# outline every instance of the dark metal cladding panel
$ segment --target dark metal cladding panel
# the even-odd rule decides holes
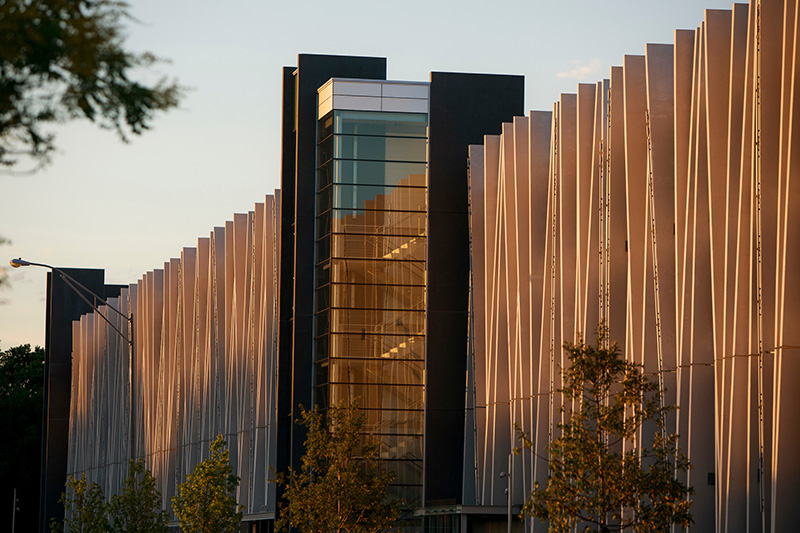
[[[42,454],[40,477],[39,526],[40,533],[48,532],[51,518],[63,520],[63,506],[58,502],[67,480],[67,469],[71,376],[72,336],[72,322],[93,310],[59,276],[48,273],[47,279],[45,380],[43,410]],[[104,294],[104,271],[99,269],[60,269],[99,296]]]
[[[424,498],[426,505],[461,504],[464,436],[464,423],[468,320],[469,255],[467,157],[469,144],[482,144],[484,135],[501,133],[501,125],[524,113],[524,76],[515,76],[431,72],[430,97],[429,162],[428,203],[429,213],[428,236],[428,303],[426,364],[425,465]]]
[[[312,408],[313,347],[314,247],[316,150],[317,92],[320,86],[333,77],[381,80],[386,79],[386,58],[302,54],[298,56],[296,149],[293,216],[294,230],[294,245],[292,381],[291,413],[294,420],[299,418],[299,404],[307,408]],[[304,450],[305,432],[303,427],[293,423],[291,447],[291,465],[298,469]]]
[[[282,105],[281,201],[280,212],[281,217],[280,236],[281,248],[278,298],[279,304],[277,399],[277,434],[276,467],[278,471],[285,472],[290,462],[290,437],[292,430],[291,405],[292,332],[294,249],[294,219],[295,165],[296,157],[294,123],[294,80],[293,73],[297,67],[284,67],[282,73],[283,82]]]

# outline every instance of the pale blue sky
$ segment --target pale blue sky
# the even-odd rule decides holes
[[[297,53],[326,53],[388,57],[388,79],[427,81],[430,70],[522,74],[526,79],[526,109],[550,109],[560,92],[574,92],[578,82],[593,82],[608,76],[610,66],[621,64],[623,54],[644,54],[645,43],[671,43],[674,29],[697,27],[703,19],[703,8],[730,9],[731,3],[717,0],[660,0],[464,1],[410,0],[392,3],[375,1],[293,2],[178,0],[132,0],[132,14],[141,22],[130,25],[129,46],[136,50],[149,50],[173,62],[157,69],[192,88],[179,110],[158,118],[152,131],[124,146],[113,134],[81,121],[57,127],[59,151],[49,169],[27,177],[0,176],[0,234],[14,242],[0,248],[0,266],[13,256],[60,266],[105,268],[107,283],[133,283],[147,270],[157,268],[237,213],[247,211],[279,185],[280,97],[281,67],[295,64]],[[30,268],[13,270],[8,267],[13,285],[0,294],[0,350],[22,343],[44,344],[45,270]]]

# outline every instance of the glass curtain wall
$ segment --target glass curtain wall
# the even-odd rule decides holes
[[[423,444],[423,382],[426,293],[426,182],[427,114],[342,111],[334,110],[318,122],[318,144],[315,311],[315,402],[321,409],[344,400],[358,403],[367,417],[364,431],[379,440],[382,467],[395,473],[392,491],[413,506],[421,505]]]

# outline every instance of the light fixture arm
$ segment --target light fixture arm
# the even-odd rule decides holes
[[[101,297],[68,274],[59,268],[46,264],[27,261],[20,258],[12,259],[8,262],[12,267],[17,268],[24,266],[37,266],[49,269],[60,276],[71,289],[86,303],[110,326],[116,331],[118,335],[128,343],[132,348],[133,344],[133,316],[127,316],[118,309],[112,305],[105,299]],[[122,333],[99,309],[97,301],[101,302],[128,322],[128,329],[130,337]],[[80,291],[82,290],[91,295],[96,301],[92,302]]]

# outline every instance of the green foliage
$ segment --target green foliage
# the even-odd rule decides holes
[[[379,452],[378,444],[360,434],[365,417],[357,415],[357,407],[343,403],[328,409],[327,418],[318,412],[302,411],[302,419],[298,422],[309,429],[305,445],[306,449],[300,472],[290,469],[287,475],[277,475],[277,483],[284,488],[284,497],[288,504],[280,509],[277,525],[278,530],[287,530],[290,526],[304,533],[342,532],[355,533],[372,533],[389,530],[396,525],[402,501],[387,498],[387,489],[392,480],[392,475],[379,470],[377,463]]]
[[[194,533],[238,533],[243,514],[243,506],[237,506],[234,493],[239,483],[239,478],[233,474],[229,461],[229,451],[223,447],[227,444],[222,435],[218,435],[212,442],[210,446],[211,457],[197,465],[191,474],[187,475],[187,480],[178,487],[178,494],[172,500],[173,509],[179,520],[182,531]]]
[[[124,49],[124,21],[131,19],[127,2],[115,0],[6,0],[0,3],[0,165],[10,169],[18,163],[21,157],[28,157],[38,168],[48,163],[50,154],[55,148],[53,134],[42,130],[43,125],[84,117],[104,128],[114,130],[122,140],[149,129],[154,113],[177,106],[182,90],[178,85],[163,78],[153,84],[142,83],[133,79],[143,70],[160,62],[152,53],[133,53]]]
[[[549,475],[547,486],[543,488],[536,483],[522,510],[522,514],[549,521],[551,531],[617,531],[656,532],[667,531],[672,523],[686,528],[692,521],[690,510],[692,490],[676,479],[676,472],[686,472],[690,467],[688,459],[677,447],[677,435],[665,436],[663,430],[663,417],[673,406],[661,407],[657,384],[645,377],[640,366],[623,360],[615,343],[603,348],[605,332],[601,325],[596,346],[564,343],[571,361],[570,367],[562,370],[564,387],[558,391],[563,399],[565,422],[559,425],[561,433],[549,446]],[[645,427],[657,427],[649,449],[636,439],[640,432],[643,441]],[[523,443],[530,448],[533,444],[522,434]]]
[[[142,459],[129,461],[128,475],[123,484],[123,490],[121,494],[111,496],[109,511],[110,520],[114,531],[129,533],[165,533],[169,530],[167,526],[168,516],[167,512],[161,509],[162,500],[160,492],[156,489],[156,481],[145,465]]]
[[[143,460],[130,460],[127,477],[123,484],[123,493],[111,496],[110,504],[106,502],[102,489],[96,482],[88,483],[84,473],[80,479],[70,476],[60,500],[64,507],[65,518],[62,524],[52,519],[51,528],[52,533],[59,533],[64,531],[88,533],[107,532],[134,533],[166,533],[168,516],[166,512],[161,510],[161,496],[156,487],[155,479],[146,468]]]
[[[58,533],[65,531],[72,533],[100,533],[112,531],[107,518],[108,507],[101,487],[96,483],[87,483],[85,474],[79,479],[69,476],[66,492],[62,493],[60,501],[63,505],[65,510],[65,518],[63,524],[58,524],[54,518],[51,522],[51,532]]]
[[[7,438],[0,439],[0,479],[5,480],[0,491],[1,501],[12,502],[14,488],[16,488],[20,511],[16,515],[17,531],[34,531],[38,523],[39,477],[41,449],[42,416],[45,352],[40,346],[32,349],[29,343],[0,351],[0,427]],[[11,505],[0,506],[0,524],[11,524]]]

